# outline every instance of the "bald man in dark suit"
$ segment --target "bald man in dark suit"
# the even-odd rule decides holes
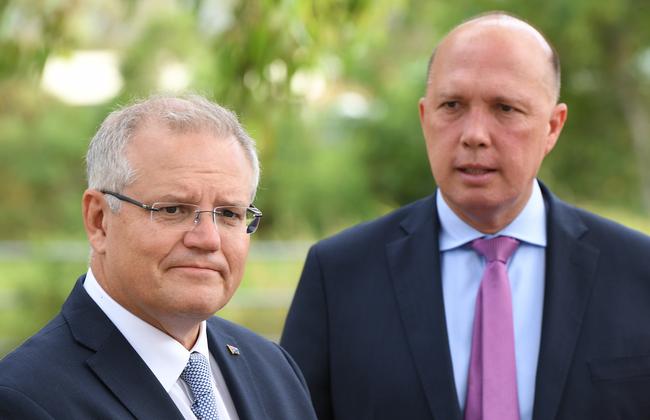
[[[650,237],[559,201],[536,177],[541,163],[555,146],[567,116],[567,105],[559,102],[560,76],[558,56],[542,34],[526,22],[499,11],[476,17],[454,28],[440,43],[430,61],[426,93],[419,103],[420,118],[432,172],[438,187],[434,194],[376,220],[356,226],[312,246],[287,319],[281,342],[303,370],[320,420],[413,419],[459,420],[650,419]],[[486,242],[503,251],[502,242],[511,244],[508,255],[494,258],[481,253]],[[501,290],[498,301],[490,291],[497,287]]]

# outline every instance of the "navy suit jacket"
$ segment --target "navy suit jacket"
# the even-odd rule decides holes
[[[318,416],[321,420],[406,419],[460,420],[462,416],[456,393],[446,327],[441,281],[440,256],[438,241],[439,226],[434,197],[430,196],[374,221],[354,227],[313,246],[308,255],[302,276],[288,316],[281,343],[299,364],[307,380]],[[534,420],[567,419],[650,419],[650,237],[561,202],[542,186],[548,213],[544,307],[533,416]]]
[[[183,420],[182,416],[165,390],[137,353],[83,289],[83,276],[77,283],[58,316],[34,336],[0,362],[0,419],[174,419]],[[212,317],[206,322],[209,347],[222,372],[240,419],[315,419],[304,379],[292,359],[277,345],[243,328],[217,317]],[[227,348],[228,344],[240,349],[240,355],[232,355]]]

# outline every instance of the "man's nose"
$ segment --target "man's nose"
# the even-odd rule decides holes
[[[473,148],[479,148],[489,146],[491,142],[490,138],[489,123],[489,112],[480,108],[473,108],[465,115],[465,119],[463,123],[460,141],[464,147]]]
[[[221,245],[221,233],[217,225],[214,221],[214,216],[212,211],[198,211],[195,217],[193,228],[186,233],[184,238],[185,246],[193,248],[197,248],[209,251],[216,251],[220,249]]]

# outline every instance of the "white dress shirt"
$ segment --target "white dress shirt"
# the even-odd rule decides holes
[[[180,377],[189,359],[190,353],[195,351],[201,353],[209,362],[212,374],[212,384],[216,399],[218,412],[221,420],[239,420],[238,415],[222,374],[215,360],[209,352],[205,321],[201,322],[199,336],[193,348],[189,351],[176,340],[134,315],[109,296],[99,284],[89,267],[84,283],[85,290],[122,334],[143,360],[167,392],[186,420],[197,420],[191,409],[191,393],[189,387]]]
[[[439,238],[441,258],[443,296],[451,356],[458,399],[462,410],[465,405],[476,298],[486,261],[468,245],[472,240],[486,236],[508,235],[519,240],[520,244],[508,263],[508,273],[512,294],[517,386],[521,420],[531,420],[534,400],[536,374],[540,343],[544,289],[546,233],[546,212],[545,205],[538,183],[534,181],[533,192],[524,209],[510,224],[494,235],[485,235],[465,223],[451,210],[438,189],[436,201],[441,227]]]

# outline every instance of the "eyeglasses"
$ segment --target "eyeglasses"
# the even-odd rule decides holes
[[[118,193],[106,190],[99,190],[104,194],[112,196],[122,201],[127,202],[149,211],[151,216],[151,220],[166,228],[184,231],[188,231],[194,228],[200,221],[200,215],[203,213],[211,213],[213,222],[216,226],[230,230],[245,229],[246,233],[251,234],[257,230],[262,216],[262,212],[253,206],[244,207],[242,206],[218,206],[211,210],[201,210],[198,205],[182,203],[168,202],[158,202],[148,205],[126,196]]]

